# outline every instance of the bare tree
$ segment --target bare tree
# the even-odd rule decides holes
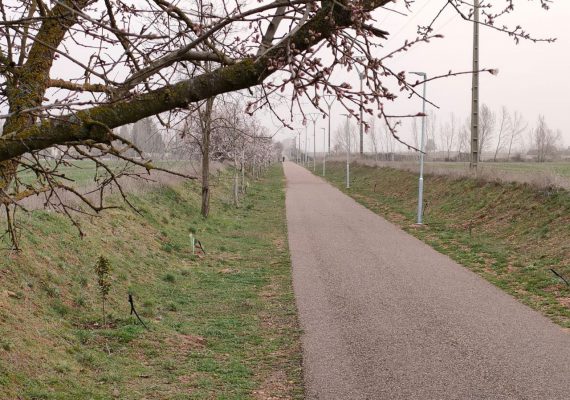
[[[508,136],[508,151],[507,160],[510,160],[511,156],[511,152],[514,144],[518,143],[521,139],[523,132],[527,129],[528,125],[524,120],[522,116],[519,112],[515,111],[512,116],[511,121],[509,125]]]
[[[493,159],[496,163],[499,151],[503,148],[504,144],[505,136],[511,129],[512,122],[510,114],[506,106],[502,106],[500,111],[499,122],[496,138],[497,142],[495,151]]]
[[[557,131],[555,132],[547,126],[545,119],[543,115],[539,115],[536,127],[533,132],[534,145],[536,146],[537,162],[544,162],[555,154],[557,150],[558,144],[561,138],[561,132]]]
[[[426,136],[425,141],[426,139],[425,149],[426,153],[431,153],[437,150],[436,138],[437,136],[437,117],[434,111],[431,109],[427,112],[426,121]]]
[[[144,119],[137,121],[132,127],[130,131],[120,131],[119,134],[122,138],[132,141],[133,145],[137,147],[142,152],[145,157],[150,158],[151,155],[153,158],[160,157],[161,159],[165,149],[165,145],[161,133],[152,118],[144,118]]]
[[[459,129],[458,134],[458,149],[460,158],[462,159],[464,153],[468,153],[470,148],[471,130],[471,121],[468,117],[464,122]]]
[[[442,143],[443,144],[442,149],[444,149],[446,153],[446,161],[451,161],[451,152],[455,143],[457,139],[458,134],[457,130],[457,122],[454,114],[452,113],[450,116],[450,121],[441,129]]]
[[[371,118],[369,134],[370,141],[372,146],[372,150],[374,154],[374,157],[375,161],[378,161],[379,144],[378,133],[376,127],[376,120],[375,118]]]
[[[496,116],[494,112],[485,104],[483,104],[479,115],[479,156],[480,162],[484,151],[488,148],[490,143],[493,139],[496,122]]]
[[[385,154],[386,160],[390,161],[394,161],[395,157],[395,141],[393,136],[390,131],[389,127],[385,124],[381,124],[380,126],[382,141],[385,146]]]
[[[511,120],[510,114],[506,106],[502,106],[499,113],[498,119],[498,123],[495,137],[496,141],[495,152],[494,151],[493,161],[496,162],[499,153],[504,146],[504,142],[505,136],[507,132],[510,128]]]
[[[358,149],[358,129],[356,125],[347,119],[344,124],[337,129],[335,133],[335,153],[345,153],[349,147],[350,143],[350,152],[355,153]]]
[[[421,140],[420,135],[422,134],[418,126],[418,120],[417,118],[413,118],[411,124],[412,142],[414,146],[415,147],[419,149],[421,145]]]

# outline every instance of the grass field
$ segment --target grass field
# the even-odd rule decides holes
[[[482,162],[479,164],[479,168],[507,172],[525,173],[544,172],[557,174],[557,175],[570,178],[570,162],[546,162],[542,163],[528,162]],[[436,167],[455,169],[469,169],[469,163],[447,162],[429,162],[426,164]]]
[[[23,218],[22,253],[5,256],[0,263],[0,399],[236,399],[303,398],[299,334],[291,281],[284,210],[283,175],[280,167],[275,167],[259,181],[250,186],[241,208],[234,208],[230,201],[229,178],[223,174],[213,182],[212,216],[206,221],[199,216],[199,188],[197,182],[187,182],[171,188],[162,188],[131,197],[141,214],[128,210],[111,210],[101,218],[81,218],[88,237],[80,239],[68,221],[53,213],[38,210]],[[110,294],[106,327],[102,323],[101,301],[93,266],[99,254],[106,256],[112,265]],[[204,245],[207,254],[193,255],[189,246],[189,232],[194,232]],[[150,329],[146,330],[129,312],[127,294],[132,294],[139,313]]]
[[[516,182],[529,184],[540,189],[548,187],[558,187],[570,190],[570,162],[547,162],[543,163],[529,162],[506,162],[480,162],[476,171],[470,170],[469,163],[459,162],[437,162],[427,161],[424,168],[427,174],[438,175],[446,175],[454,177],[474,177],[491,182]],[[369,157],[362,159],[356,159],[358,163],[364,165],[392,168],[419,173],[419,161],[375,161]],[[344,161],[336,156],[329,161]]]
[[[427,203],[423,227],[415,227],[417,200],[417,174],[390,168],[378,168],[351,164],[352,181],[350,190],[345,189],[345,165],[338,163],[329,163],[327,170],[327,179],[368,208],[381,215],[495,284],[544,314],[563,327],[570,328],[570,287],[553,273],[551,268],[570,281],[570,195],[568,191],[555,189],[539,190],[527,184],[487,182],[483,180],[429,175],[425,179],[425,199]]]

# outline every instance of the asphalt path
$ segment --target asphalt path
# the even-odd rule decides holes
[[[307,399],[332,400],[387,399],[458,399],[513,399],[570,400],[570,333],[481,278],[360,205],[319,178],[293,163],[285,162],[284,167],[287,180],[286,201],[289,240],[293,269],[293,283],[303,331],[303,361]]]

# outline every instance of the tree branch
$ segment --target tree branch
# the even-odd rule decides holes
[[[89,92],[110,93],[113,91],[109,86],[102,84],[92,84],[88,83],[80,84],[59,79],[50,79],[47,87],[52,87],[64,89],[71,91],[82,92]]]
[[[221,67],[211,72],[128,99],[79,111],[70,115],[63,116],[56,120],[49,120],[18,132],[13,132],[0,138],[0,161],[11,159],[30,151],[45,149],[57,144],[87,140],[103,143],[110,143],[112,137],[108,134],[108,130],[127,124],[136,122],[140,119],[178,108],[185,107],[192,103],[223,93],[240,90],[259,84],[278,69],[274,65],[286,65],[289,46],[294,45],[299,52],[305,51],[332,34],[336,30],[353,25],[352,13],[349,9],[328,3],[293,34],[272,47],[262,56],[256,59],[251,58],[242,60],[233,65]],[[390,0],[382,0],[376,2],[370,0],[364,4],[374,8],[380,7]]]

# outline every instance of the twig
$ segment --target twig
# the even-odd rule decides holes
[[[552,272],[559,278],[566,283],[566,285],[570,286],[570,284],[563,276],[553,269],[551,267],[550,271]]]
[[[142,320],[135,309],[133,297],[130,293],[128,296],[128,302],[129,302],[131,307],[130,311],[130,315],[132,315],[134,314],[143,326],[148,330],[150,330]]]

